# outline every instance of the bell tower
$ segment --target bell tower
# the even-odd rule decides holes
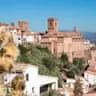
[[[24,31],[28,31],[29,25],[29,23],[25,21],[18,21],[18,24],[21,30]]]
[[[50,34],[58,32],[58,20],[55,18],[49,18],[48,21],[48,33],[52,33]]]
[[[76,32],[78,32],[77,26],[74,26],[74,27],[73,31]]]

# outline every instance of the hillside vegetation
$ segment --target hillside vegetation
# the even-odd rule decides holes
[[[43,47],[39,45],[35,46],[37,45],[32,45],[28,44],[27,47],[25,47],[21,45],[19,45],[20,52],[20,56],[18,58],[17,62],[21,62],[28,63],[39,66],[39,73],[44,75],[48,75],[57,76],[58,75],[60,71],[60,67],[62,63],[59,58],[58,58],[50,53],[48,49],[45,47]]]
[[[67,77],[74,78],[76,74],[77,75],[80,74],[81,72],[82,74],[85,68],[86,68],[86,64],[83,58],[80,59],[76,58],[73,60],[72,64],[69,63],[67,55],[63,53],[61,56],[62,57],[56,57],[55,55],[51,54],[51,52],[47,49],[49,48],[43,47],[40,45],[36,45],[28,44],[26,45],[27,47],[20,45],[19,46],[20,52],[20,56],[18,58],[17,62],[20,62],[29,63],[33,65],[37,65],[39,68],[39,73],[43,75],[48,75],[61,77],[61,73],[65,73]]]

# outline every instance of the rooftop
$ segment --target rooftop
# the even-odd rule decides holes
[[[42,36],[45,37],[54,37],[52,36],[59,37],[70,37],[74,38],[78,37],[79,38],[83,38],[80,32],[56,32],[51,34],[49,33],[48,33]]]
[[[90,74],[96,75],[96,69],[94,69],[90,67],[89,67],[87,71],[84,71]]]
[[[14,68],[13,66],[12,72],[16,71],[19,70],[17,71],[22,71],[28,67],[39,68],[37,66],[29,64],[22,63],[21,63],[14,64]]]

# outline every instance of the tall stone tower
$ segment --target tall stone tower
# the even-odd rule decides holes
[[[78,32],[78,30],[77,26],[74,26],[74,27],[73,31],[76,32]]]
[[[21,30],[24,31],[28,31],[29,24],[27,23],[29,22],[23,21],[19,21],[18,24]]]
[[[55,18],[49,18],[48,21],[48,33],[50,33],[50,34],[58,32],[58,20]]]

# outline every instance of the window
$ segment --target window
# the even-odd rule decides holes
[[[36,93],[34,91],[34,87],[32,87],[32,93]]]
[[[20,40],[20,38],[17,39]]]
[[[26,81],[29,81],[29,74],[26,74]]]
[[[7,81],[7,77],[4,77],[4,81]]]
[[[67,82],[65,78],[63,81],[66,82]]]
[[[20,70],[16,70],[17,75],[18,74],[22,74],[22,71]]]
[[[50,27],[52,27],[52,22],[50,20]]]

